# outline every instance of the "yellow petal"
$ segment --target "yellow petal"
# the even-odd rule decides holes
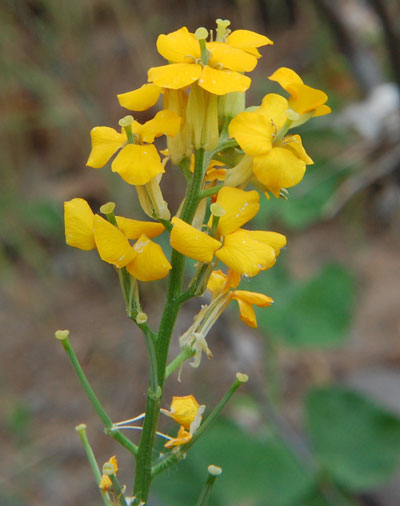
[[[275,262],[275,250],[270,246],[252,239],[246,231],[241,230],[226,237],[222,248],[216,252],[216,256],[233,270],[238,273],[248,276],[255,276],[260,270],[264,270],[271,267]]]
[[[306,165],[313,164],[313,160],[308,156],[302,144],[302,141],[300,135],[297,134],[286,137],[284,140],[284,144],[285,148],[291,150],[295,155],[306,163]]]
[[[133,260],[136,254],[125,235],[116,227],[98,215],[95,215],[94,222],[94,235],[98,251],[101,258],[104,261],[112,264],[119,268],[123,267]]]
[[[271,93],[266,95],[263,99],[262,104],[258,110],[260,112],[269,120],[274,124],[276,133],[280,130],[286,121],[286,112],[289,106],[288,102],[285,98],[280,95]]]
[[[126,93],[118,94],[117,97],[121,106],[134,111],[143,111],[148,109],[156,104],[162,91],[160,87],[150,83],[151,84],[144,84],[139,88],[132,91]]]
[[[222,270],[218,270],[212,272],[208,281],[207,286],[208,290],[212,293],[212,298],[216,297],[224,291],[228,277],[228,276],[221,271]]]
[[[246,191],[231,187],[225,186],[218,193],[216,202],[224,209],[225,213],[219,220],[218,229],[218,233],[225,236],[239,229],[244,224],[251,220],[259,211],[259,195],[257,191]]]
[[[261,155],[269,152],[272,147],[272,140],[275,130],[271,122],[264,115],[257,111],[253,112],[244,111],[232,119],[228,128],[230,137],[234,137],[244,152],[252,156]]]
[[[259,53],[255,48],[261,47],[270,44],[274,42],[265,36],[252,31],[246,30],[235,30],[228,36],[227,40],[227,44],[232,46],[243,50],[258,57]]]
[[[122,147],[127,140],[126,134],[117,132],[115,129],[108,127],[101,126],[99,127],[94,127],[91,131],[91,135],[92,149],[86,165],[95,168],[100,168],[104,166],[118,149]]]
[[[256,231],[250,230],[252,231],[247,231],[250,235],[251,238],[257,241],[270,245],[275,251],[277,257],[281,249],[286,245],[286,237],[282,234],[276,232],[270,231]]]
[[[170,240],[171,246],[179,252],[193,259],[203,262],[211,262],[215,252],[221,245],[221,243],[207,234],[196,229],[182,220],[176,217],[174,217],[171,221],[173,225],[174,225],[170,235]]]
[[[315,111],[313,115],[315,117],[325,115],[331,113],[332,111],[330,107],[326,105],[321,105],[317,107],[316,107]]]
[[[305,162],[300,159],[290,150],[283,147],[275,147],[268,154],[255,157],[253,163],[253,171],[256,177],[268,188],[272,191],[272,189],[289,188],[299,183],[305,174],[306,166]]]
[[[292,84],[287,86],[287,90],[291,95],[288,102],[290,107],[295,111],[300,114],[304,114],[308,112],[312,112],[322,105],[327,101],[328,97],[322,90],[316,89],[304,84]]]
[[[161,246],[150,240],[147,236],[143,234],[140,237],[133,247],[136,255],[132,262],[126,265],[127,271],[134,277],[140,281],[151,281],[164,278],[172,267],[165,256]]]
[[[202,72],[202,68],[200,64],[178,63],[150,68],[148,72],[148,80],[158,86],[171,89],[179,89],[184,88],[190,85],[194,82],[198,80]]]
[[[157,42],[157,50],[166,60],[179,63],[191,63],[198,58],[200,58],[201,54],[199,42],[192,33],[191,34],[185,26],[166,35],[164,34],[159,35]]]
[[[65,231],[66,243],[70,246],[85,250],[91,250],[96,248],[93,231],[94,214],[85,200],[80,198],[75,198],[64,203],[64,211]]]
[[[164,134],[173,137],[179,132],[182,123],[182,119],[177,113],[165,109],[158,112],[153,119],[146,122],[143,126],[141,133],[142,141],[148,143],[152,143],[156,137]]]
[[[154,222],[148,222],[130,219],[124,217],[116,216],[118,227],[125,236],[129,239],[137,239],[143,234],[150,238],[158,237],[164,230],[164,226],[162,224]]]
[[[177,438],[173,438],[168,441],[164,446],[166,447],[164,448],[170,448],[174,446],[180,446],[188,443],[192,438],[192,434],[189,432],[185,430],[183,426],[181,426],[178,432],[178,434]]]
[[[222,42],[207,42],[207,48],[210,54],[209,66],[214,68],[219,65],[224,69],[227,69],[239,72],[250,72],[257,66],[257,59],[252,55],[246,52],[231,46]]]
[[[153,144],[144,145],[128,144],[121,151],[114,160],[112,164],[112,171],[118,173],[125,182],[134,185],[143,185],[147,183],[157,175],[165,172],[156,148]]]
[[[229,70],[218,70],[206,65],[201,74],[198,85],[207,91],[216,95],[224,95],[233,92],[244,92],[250,87],[251,79],[237,72]]]
[[[198,410],[200,406],[199,404],[193,395],[189,395],[178,397],[174,396],[171,403],[170,410],[170,415],[175,421],[186,429],[189,429],[191,424],[196,417]]]
[[[303,84],[303,82],[299,75],[293,70],[286,67],[281,67],[274,72],[269,78],[271,80],[277,82],[287,91],[287,87],[293,84]]]

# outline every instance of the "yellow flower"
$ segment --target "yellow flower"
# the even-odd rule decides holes
[[[177,438],[171,438],[165,445],[166,448],[170,448],[173,446],[178,446],[186,444],[191,440],[193,435],[200,425],[205,406],[199,404],[193,395],[178,397],[174,396],[169,411],[165,410],[161,411],[172,418],[180,425]]]
[[[65,229],[67,245],[86,250],[97,248],[99,255],[102,260],[119,268],[125,267],[132,276],[141,281],[150,281],[163,278],[167,275],[171,267],[163,252],[161,247],[149,239],[159,235],[163,232],[164,228],[161,224],[152,222],[144,222],[116,216],[118,228],[100,216],[93,213],[85,200],[76,198],[65,203]],[[128,240],[137,240],[132,247]]]
[[[100,482],[99,487],[103,492],[107,492],[111,487],[112,486],[112,482],[109,476],[103,474]]]
[[[288,102],[290,108],[297,113],[301,115],[318,116],[329,114],[331,112],[331,108],[325,104],[328,98],[326,94],[322,90],[316,89],[304,84],[299,75],[291,69],[285,67],[281,67],[272,74],[268,79],[278,82],[290,95]]]
[[[144,185],[150,181],[159,174],[165,172],[159,155],[153,143],[154,139],[164,134],[172,137],[178,133],[182,119],[175,113],[168,110],[162,110],[157,113],[153,119],[142,124],[132,119],[130,126],[133,136],[134,143],[129,143],[125,128],[119,133],[112,128],[102,126],[91,129],[92,150],[86,165],[95,168],[103,167],[116,152],[122,149],[112,162],[112,171],[117,173],[128,183],[134,185]]]
[[[170,408],[169,414],[175,421],[186,429],[190,429],[190,426],[196,417],[198,410],[200,406],[196,399],[195,399],[193,395],[189,395],[180,397],[174,396],[171,403]]]
[[[263,184],[267,191],[271,191],[278,198],[281,189],[292,187],[300,182],[304,176],[307,164],[313,163],[303,148],[300,136],[296,135],[287,136],[282,139],[279,133],[285,126],[287,118],[286,113],[289,104],[286,99],[276,94],[268,94],[264,98],[260,107],[253,112],[245,111],[237,115],[231,122],[229,126],[229,134],[236,139],[238,143],[245,153],[253,158],[253,172],[257,179]],[[238,173],[242,168],[240,163],[232,172],[227,179],[227,184],[232,184],[233,176],[236,183],[247,182],[249,176],[246,165],[243,172],[243,181]]]
[[[261,270],[267,269],[273,266],[276,260],[277,251],[281,248],[276,248],[270,244],[273,236],[276,243],[283,247],[287,241],[283,235],[271,232],[266,236],[261,232],[244,230],[239,228],[256,215],[259,209],[259,196],[256,190],[248,192],[233,187],[224,187],[219,191],[216,202],[226,212],[219,220],[217,231],[217,236],[220,240],[214,239],[207,234],[198,230],[176,217],[172,219],[173,227],[170,237],[171,246],[181,253],[189,257],[202,262],[211,262],[214,255],[234,271],[247,276],[254,276]]]
[[[238,302],[241,320],[251,327],[256,328],[257,324],[256,316],[252,305],[256,305],[259,307],[268,307],[273,302],[272,298],[259,293],[241,290],[232,290],[232,288],[236,288],[241,280],[230,271],[228,271],[228,276],[220,270],[212,272],[207,287],[212,294],[212,298],[215,299],[220,296],[226,294],[227,300],[235,300]]]
[[[198,81],[199,86],[209,92],[218,95],[234,92],[245,91],[250,87],[251,79],[241,73],[252,71],[257,63],[256,57],[244,51],[223,42],[210,42],[206,43],[208,54],[208,62],[202,61],[200,43],[185,26],[167,35],[162,34],[158,37],[157,44],[158,52],[167,60],[172,63],[163,66],[151,68],[148,73],[148,80],[161,88],[182,89]]]

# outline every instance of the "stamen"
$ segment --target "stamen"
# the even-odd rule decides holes
[[[145,417],[145,413],[143,413],[134,418],[125,420],[120,422],[114,423],[113,426],[125,425],[126,424],[140,420],[144,418]]]

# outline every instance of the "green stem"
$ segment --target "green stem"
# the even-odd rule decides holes
[[[121,485],[115,474],[113,474],[109,476],[112,482],[112,488],[116,495],[117,495],[120,506],[128,506],[124,493],[123,493]]]
[[[155,394],[149,389],[147,396],[145,416],[143,426],[136,462],[136,474],[134,488],[135,504],[146,504],[152,478],[151,473],[152,467],[151,462],[161,405],[161,396],[162,394],[161,389]]]
[[[78,433],[85,451],[88,460],[94,476],[97,485],[99,486],[101,481],[102,476],[92,449],[88,440],[86,432],[86,424],[81,424],[74,428]],[[109,506],[112,504],[109,500],[108,494],[105,494],[100,490],[101,495],[105,506]]]
[[[247,381],[247,376],[238,373],[237,378],[214,409],[202,423],[189,442],[177,451],[170,454],[152,468],[152,477],[154,477],[169,467],[183,458],[187,452],[189,448],[195,444],[198,440],[216,419],[229,401],[240,385]]]
[[[78,378],[79,379],[84,390],[92,405],[105,427],[105,433],[111,436],[129,451],[129,452],[136,456],[138,452],[138,447],[122,434],[121,432],[113,430],[113,423],[101,404],[94,392],[86,376],[70,343],[68,338],[61,339],[61,343]]]
[[[218,475],[209,474],[209,475],[204,486],[196,503],[196,506],[206,506],[213,486]]]
[[[167,367],[166,370],[165,378],[167,378],[188,359],[194,356],[195,352],[189,347],[184,347],[181,351],[170,363]]]
[[[164,309],[160,324],[156,346],[157,374],[159,387],[157,393],[149,389],[147,400],[144,423],[137,456],[136,474],[134,488],[135,504],[142,502],[146,503],[148,496],[152,477],[151,472],[152,468],[151,461],[160,410],[163,385],[165,381],[167,360],[171,336],[181,303],[180,298],[183,283],[185,262],[185,257],[173,249],[171,257],[172,268],[170,272],[166,303]],[[199,200],[199,195],[204,177],[204,149],[198,149],[195,154],[195,165],[194,172],[188,187],[180,219],[188,223],[192,222]]]

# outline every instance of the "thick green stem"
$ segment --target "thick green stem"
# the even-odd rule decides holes
[[[152,476],[151,477],[152,463],[152,455],[160,411],[161,403],[161,387],[156,394],[149,389],[147,396],[146,411],[136,462],[136,473],[134,489],[135,501],[136,505],[148,503],[147,502]]]
[[[112,421],[104,409],[94,392],[86,376],[70,343],[68,337],[61,340],[62,345],[79,380],[92,405],[105,427],[105,433],[112,437],[134,455],[138,454],[138,447],[117,430],[113,430],[113,425]]]
[[[172,333],[181,303],[180,297],[183,283],[185,262],[185,257],[173,249],[171,257],[171,263],[172,267],[169,278],[166,303],[164,309],[156,342],[156,349],[158,388],[156,393],[150,388],[148,393],[146,407],[144,423],[137,456],[136,474],[134,487],[135,503],[147,502],[152,476],[152,455],[159,417],[163,387],[165,380],[169,346]],[[198,149],[195,154],[195,165],[194,172],[188,187],[181,215],[181,219],[188,223],[192,222],[198,204],[205,171],[204,149]]]

